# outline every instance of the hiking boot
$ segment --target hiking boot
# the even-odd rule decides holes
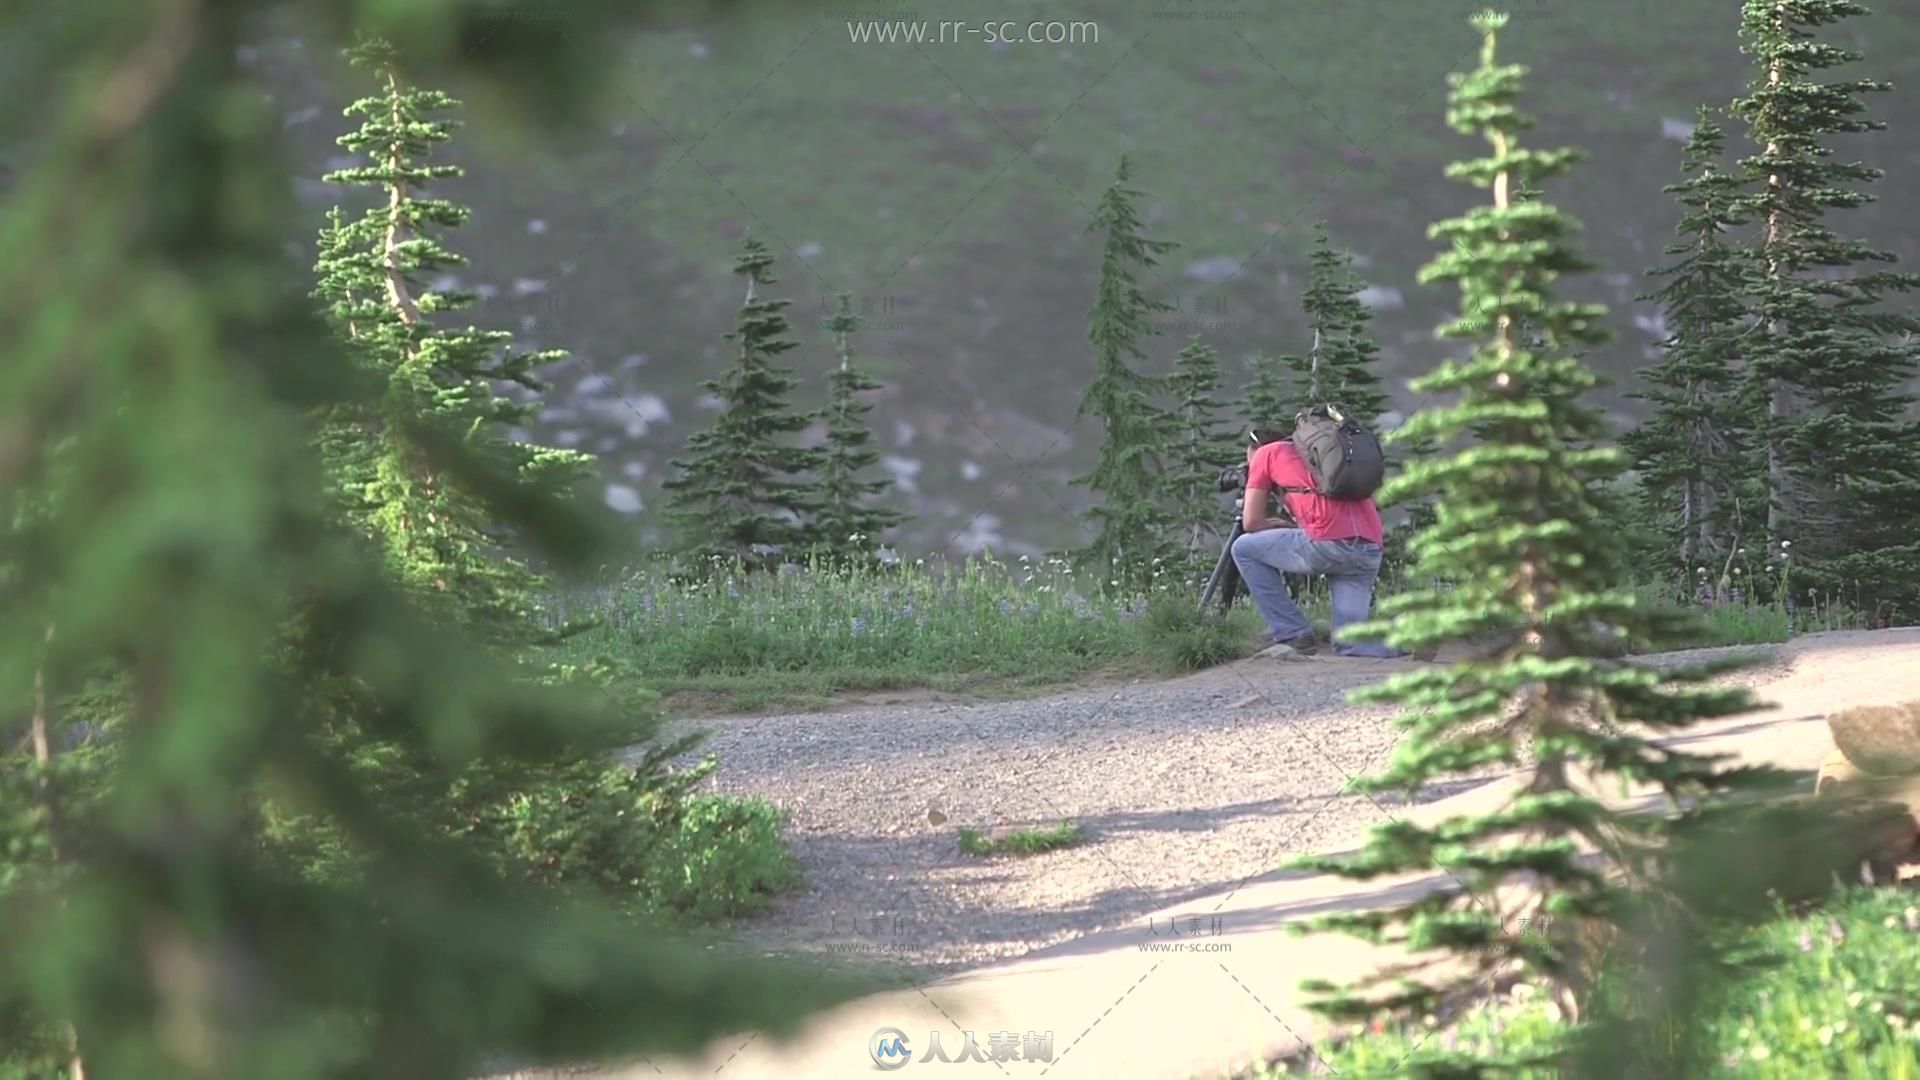
[[[1288,640],[1274,642],[1277,647],[1284,648],[1303,656],[1309,656],[1314,655],[1318,648],[1317,641],[1313,634],[1309,633]]]
[[[1288,661],[1304,661],[1311,658],[1310,654],[1300,652],[1285,644],[1274,644],[1254,654],[1257,659]]]

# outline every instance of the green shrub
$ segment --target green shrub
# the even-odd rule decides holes
[[[1762,975],[1732,984],[1721,1003],[1700,1020],[1720,1068],[1710,1075],[1752,1078],[1809,1076],[1909,1080],[1920,1078],[1920,901],[1910,889],[1848,889],[1817,909],[1798,915],[1784,910],[1759,933],[1759,944],[1777,966]],[[1416,1024],[1368,1032],[1320,1055],[1339,1076],[1365,1077],[1420,1075],[1420,1064],[1435,1051],[1469,1050],[1488,1059],[1533,1057],[1561,1047],[1572,1033],[1537,1002],[1522,1000],[1471,1010],[1459,1023],[1443,1029]],[[1522,1068],[1510,1074],[1520,1080],[1547,1080],[1562,1073],[1548,1068]],[[1258,1080],[1299,1074],[1278,1066],[1256,1073]],[[1614,984],[1609,992],[1632,996],[1632,985]]]
[[[799,882],[797,866],[778,836],[785,816],[764,801],[693,792],[717,765],[711,756],[691,768],[671,769],[666,761],[693,748],[696,738],[651,748],[637,764],[589,760],[510,771],[476,762],[448,780],[403,757],[392,745],[368,742],[354,751],[355,766],[393,806],[434,806],[434,815],[422,823],[470,842],[499,872],[546,887],[591,893],[631,914],[707,922],[757,909],[767,897]],[[294,873],[320,880],[351,879],[361,866],[331,825],[267,799],[261,805],[262,833],[272,854]]]
[[[497,856],[502,867],[544,885],[592,888],[625,904],[652,907],[657,899],[649,889],[656,880],[655,861],[668,856],[689,801],[689,789],[713,770],[712,758],[691,770],[669,772],[650,759],[640,766],[590,764],[574,765],[537,777],[502,800],[488,803],[473,833]]]
[[[779,832],[785,817],[764,801],[713,795],[685,797],[680,787],[702,771],[679,774],[663,787],[636,769],[606,769],[594,783],[552,787],[518,795],[500,814],[503,845],[528,875],[544,883],[566,886],[588,884],[638,910],[708,920],[755,911],[767,896],[798,883],[797,865],[780,843]]]
[[[704,794],[687,803],[662,855],[647,862],[655,883],[650,892],[678,914],[705,922],[760,911],[769,896],[797,887],[801,880],[799,864],[786,849],[779,834],[787,815],[763,800]]]
[[[55,1029],[18,1006],[0,1007],[0,1046],[5,1048],[5,1059],[0,1061],[0,1080],[67,1080],[68,1074],[65,1067],[70,1055],[66,1042]]]
[[[765,803],[694,792],[717,766],[711,756],[685,769],[668,765],[698,747],[698,735],[650,745],[637,761],[616,761],[604,747],[584,748],[567,760],[534,764],[481,759],[448,770],[344,720],[329,727],[323,738],[332,757],[345,763],[388,813],[417,828],[462,839],[499,873],[542,887],[586,893],[631,915],[699,921],[750,910],[768,895],[797,881],[794,864],[780,843],[781,815]],[[354,880],[363,866],[333,824],[305,812],[297,794],[262,788],[256,809],[264,851],[287,872],[311,880]],[[623,666],[597,658],[578,665],[536,666],[537,652],[523,656],[530,677],[545,684],[584,680],[608,694],[635,718],[635,742],[654,731],[653,694],[639,688]]]

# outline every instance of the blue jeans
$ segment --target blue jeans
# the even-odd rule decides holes
[[[1282,574],[1324,574],[1329,581],[1332,604],[1332,632],[1337,655],[1374,658],[1400,658],[1409,654],[1378,643],[1347,643],[1339,640],[1343,627],[1367,620],[1382,556],[1381,547],[1360,539],[1314,541],[1299,529],[1273,528],[1245,534],[1233,542],[1231,553],[1255,605],[1265,619],[1276,643],[1311,634],[1312,628],[1291,597]]]

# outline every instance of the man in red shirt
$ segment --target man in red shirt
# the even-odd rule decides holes
[[[1249,431],[1248,473],[1242,520],[1244,535],[1235,540],[1230,551],[1254,603],[1266,621],[1276,644],[1301,653],[1311,653],[1317,648],[1312,628],[1289,594],[1283,574],[1325,574],[1331,587],[1333,650],[1341,656],[1398,658],[1410,655],[1382,644],[1341,642],[1340,633],[1343,627],[1367,620],[1382,557],[1383,527],[1373,500],[1334,500],[1315,493],[1310,469],[1289,440],[1274,429],[1258,428]],[[1284,504],[1299,527],[1290,529],[1266,518],[1268,493],[1277,489],[1285,492]]]

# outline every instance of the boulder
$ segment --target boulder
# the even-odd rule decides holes
[[[1920,700],[1897,705],[1867,706],[1842,711],[1828,716],[1827,722],[1836,746],[1849,764],[1868,776],[1889,777],[1920,773]]]

